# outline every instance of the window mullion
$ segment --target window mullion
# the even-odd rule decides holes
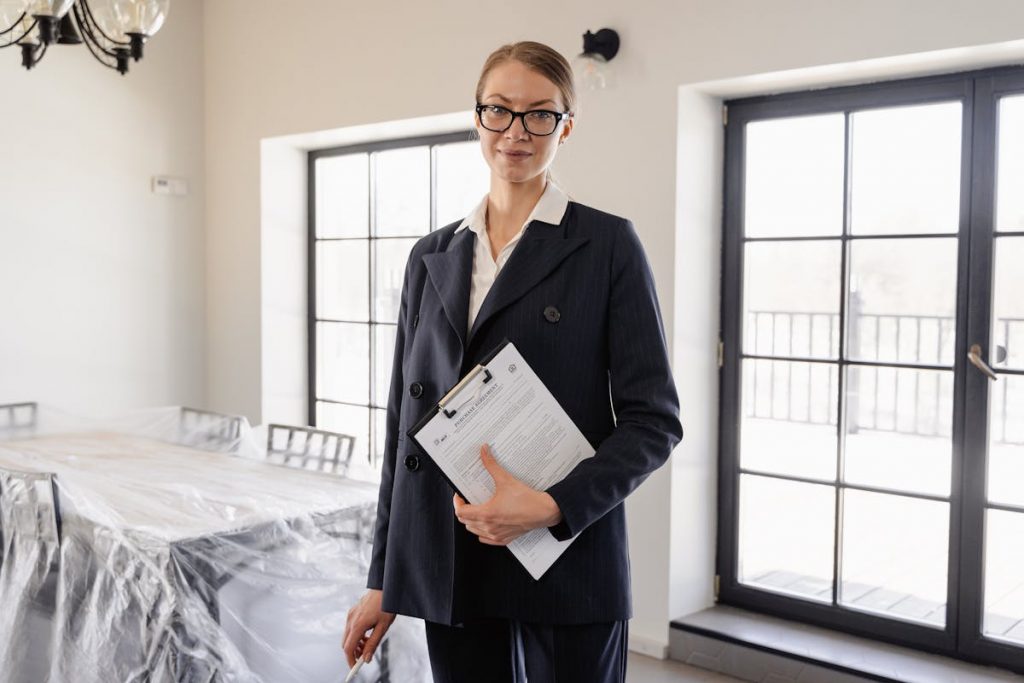
[[[848,371],[844,361],[847,355],[846,345],[847,339],[847,308],[850,278],[849,269],[849,243],[848,238],[850,231],[852,168],[851,150],[852,122],[850,111],[844,112],[844,154],[842,239],[840,260],[840,284],[838,356],[840,363],[836,366],[837,378],[837,447],[835,487],[834,540],[834,555],[832,601],[833,606],[839,606],[843,539],[843,505],[844,499],[843,480],[845,449],[846,415],[844,395]]]

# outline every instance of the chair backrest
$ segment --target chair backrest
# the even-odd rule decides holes
[[[29,436],[35,433],[38,420],[38,404],[34,402],[20,402],[22,403],[0,404],[0,440]]]
[[[0,467],[0,534],[10,537],[18,536],[56,545],[60,543],[60,513],[56,485],[56,475],[52,473],[23,472]]]
[[[356,437],[348,435],[306,427],[271,424],[268,428],[267,459],[273,463],[297,468],[345,475],[350,465]]]
[[[181,444],[208,450],[227,452],[236,452],[240,445],[242,417],[185,407],[181,407],[178,439]]]

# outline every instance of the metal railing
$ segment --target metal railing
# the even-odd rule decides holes
[[[848,434],[862,429],[918,435],[949,437],[951,427],[953,374],[949,372],[869,365],[852,365],[846,378],[845,407]],[[745,381],[744,416],[813,424],[835,424],[838,369],[834,364],[814,364],[809,368],[778,361],[756,360]],[[955,344],[955,321],[953,317],[862,313],[853,301],[849,314],[850,327],[846,348],[847,358],[878,363],[953,365]],[[839,350],[839,314],[765,310],[748,312],[745,327],[747,353],[759,356],[837,358]],[[1002,444],[1024,445],[1024,394],[1014,402],[1009,380],[992,384],[990,398],[992,441]],[[1001,318],[996,321],[994,332],[996,350],[993,364],[1009,363],[1017,367],[1024,358],[1024,318]]]

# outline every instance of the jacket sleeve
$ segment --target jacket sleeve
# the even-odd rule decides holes
[[[400,303],[385,425],[385,445],[381,479],[378,497],[377,512],[371,559],[366,586],[370,589],[383,589],[383,582],[394,475],[397,457],[401,404],[403,393],[403,376],[402,369],[405,343],[409,285],[412,257],[411,253],[405,271]]]
[[[578,534],[618,505],[656,469],[664,463],[682,437],[677,394],[670,366],[661,315],[652,273],[641,243],[631,222],[627,220],[617,229],[612,249],[607,328],[610,392],[616,425],[612,432],[599,446],[594,457],[582,461],[564,479],[547,489],[560,508],[563,520],[548,530],[557,540],[566,540]]]

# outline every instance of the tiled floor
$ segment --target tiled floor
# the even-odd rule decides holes
[[[630,653],[627,668],[627,683],[726,683],[735,682],[739,680],[725,675],[703,669],[692,667],[670,660],[659,660],[635,653]]]

